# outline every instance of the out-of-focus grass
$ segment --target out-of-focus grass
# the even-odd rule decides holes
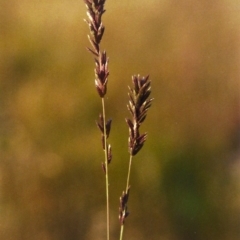
[[[124,119],[128,114],[126,107],[127,99],[127,88],[133,74],[151,75],[154,104],[142,128],[150,133],[144,149],[133,164],[131,203],[129,207],[131,214],[127,222],[126,234],[131,239],[212,239],[239,239],[239,233],[237,229],[239,208],[236,183],[231,175],[236,163],[237,146],[234,142],[239,122],[239,27],[238,3],[234,1],[203,1],[196,3],[189,1],[139,1],[134,2],[124,1],[119,2],[107,1],[106,5],[107,11],[103,18],[106,28],[103,44],[110,58],[110,72],[108,98],[106,104],[109,117],[114,118],[110,142],[113,146],[113,161],[110,166],[111,215],[113,239],[118,237],[118,199],[124,187],[127,168],[127,139],[128,131]],[[88,29],[82,19],[85,18],[85,5],[80,1],[21,1],[10,0],[1,2],[0,17],[1,26],[0,39],[0,147],[0,239],[47,239],[104,239],[103,213],[104,205],[104,176],[101,171],[102,153],[99,133],[95,125],[100,109],[100,103],[94,85],[93,60],[86,50]]]

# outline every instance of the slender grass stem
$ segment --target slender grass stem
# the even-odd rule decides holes
[[[132,162],[133,157],[134,156],[130,155],[129,163],[128,172],[127,178],[126,189],[126,193],[127,193],[130,186],[130,177]],[[120,235],[120,236],[119,240],[122,240],[123,239],[124,225],[125,224],[121,224]]]
[[[128,173],[127,177],[126,192],[127,192],[129,188],[130,178],[131,169],[133,156],[131,154],[130,157],[129,162]]]
[[[107,142],[106,125],[106,121],[105,106],[105,102],[103,97],[102,100],[102,109],[103,117],[104,135],[104,146],[105,164],[105,168],[106,188],[106,221],[107,227],[106,225],[107,233],[107,240],[111,239],[110,238],[110,227],[109,210],[109,187],[108,170],[108,161],[107,146]]]
[[[120,239],[118,240],[122,240],[123,238],[124,225],[125,224],[121,225],[120,235]]]

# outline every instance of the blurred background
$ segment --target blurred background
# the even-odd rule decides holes
[[[152,82],[152,95],[155,99],[142,128],[142,132],[148,131],[148,139],[144,147],[134,159],[131,180],[131,193],[129,204],[130,216],[126,219],[125,238],[133,240],[240,240],[240,86],[239,82],[240,66],[240,3],[236,0],[201,0],[197,1],[183,0],[113,1],[107,0],[103,20],[106,30],[101,47],[106,50],[110,59],[109,67],[110,73],[106,102],[107,116],[114,120],[109,140],[114,150],[110,171],[111,239],[119,239],[118,209],[120,196],[125,187],[129,155],[127,148],[128,130],[124,119],[129,116],[126,106],[128,100],[127,93],[133,74],[150,75]],[[86,9],[82,0],[0,0],[0,190],[0,239],[5,240],[105,240],[105,178],[101,168],[103,157],[99,132],[95,123],[101,110],[101,102],[94,86],[93,57],[86,51],[88,27],[83,20],[86,16]]]

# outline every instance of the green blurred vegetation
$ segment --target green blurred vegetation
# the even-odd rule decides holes
[[[128,160],[127,144],[128,130],[123,118],[129,116],[126,108],[127,98],[127,86],[131,84],[131,74],[151,75],[152,83],[152,94],[155,100],[141,131],[148,131],[148,139],[143,149],[134,160],[131,179],[130,216],[127,220],[125,229],[126,239],[137,240],[230,240],[240,239],[240,203],[239,154],[240,102],[239,71],[240,49],[239,44],[240,4],[237,0],[167,1],[109,1],[105,3],[107,11],[103,19],[106,29],[102,45],[110,58],[110,73],[107,100],[107,116],[114,118],[110,139],[113,149],[113,160],[110,166],[110,175],[112,239],[118,239],[119,232],[118,215],[119,197],[125,186]],[[101,109],[99,98],[94,87],[93,58],[86,50],[88,29],[83,20],[86,10],[83,2],[70,0],[33,1],[21,0],[0,0],[0,199],[0,240],[22,240],[105,239],[105,184],[101,166],[103,159],[99,132],[95,124]]]

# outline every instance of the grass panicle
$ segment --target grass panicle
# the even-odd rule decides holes
[[[127,107],[130,112],[132,116],[132,119],[126,118],[126,121],[129,128],[129,138],[128,142],[129,150],[130,155],[134,156],[138,153],[143,146],[145,141],[147,137],[147,133],[142,134],[141,135],[139,130],[140,126],[146,118],[148,109],[150,108],[153,99],[148,99],[149,96],[151,92],[151,83],[149,79],[149,76],[141,78],[138,74],[138,76],[134,76],[133,75],[132,80],[134,87],[132,88],[129,87],[129,102],[127,106]]]
[[[149,76],[143,77],[137,76],[135,75],[132,77],[133,87],[129,87],[129,91],[128,95],[129,97],[129,101],[127,107],[132,117],[131,119],[127,118],[125,119],[129,129],[128,148],[130,156],[129,163],[127,178],[126,190],[122,194],[120,198],[119,217],[120,222],[121,226],[120,235],[120,240],[122,240],[123,236],[124,226],[125,220],[129,214],[127,204],[129,199],[130,181],[130,175],[133,157],[140,151],[143,146],[145,142],[147,137],[147,133],[140,134],[140,127],[146,118],[149,109],[154,98],[149,98],[151,91],[151,81],[149,80]]]
[[[106,218],[107,240],[111,239],[110,238],[110,228],[109,205],[109,188],[108,165],[112,159],[112,150],[111,145],[107,143],[107,139],[110,133],[112,120],[106,120],[106,116],[105,103],[104,97],[107,92],[107,86],[109,73],[108,66],[109,59],[108,59],[106,51],[101,51],[100,47],[100,43],[104,34],[105,27],[103,25],[102,20],[102,16],[105,11],[104,6],[106,0],[84,0],[87,10],[87,15],[88,19],[85,19],[85,21],[89,27],[90,35],[88,35],[88,39],[91,45],[91,48],[87,47],[88,51],[93,54],[95,62],[95,66],[94,70],[95,76],[95,86],[99,95],[102,100],[102,112],[99,116],[98,122],[97,120],[96,123],[101,133],[102,146],[104,151],[104,161],[102,164],[102,168],[105,174],[106,194]]]
[[[95,76],[95,86],[100,97],[103,98],[107,92],[107,85],[109,73],[108,68],[108,63],[109,59],[108,59],[106,51],[101,51],[100,48],[100,43],[102,39],[104,32],[105,28],[103,25],[102,20],[102,16],[105,11],[104,7],[105,1],[106,0],[84,0],[85,3],[87,8],[87,13],[88,19],[85,19],[85,21],[88,25],[90,30],[91,35],[87,35],[92,48],[87,47],[88,51],[92,53],[94,55],[95,59],[95,70],[94,68]]]

